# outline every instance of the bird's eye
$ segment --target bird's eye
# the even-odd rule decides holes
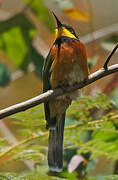
[[[75,31],[72,29],[71,28],[71,33],[75,35]]]
[[[69,30],[71,33],[75,33],[75,32],[70,26]]]
[[[76,35],[75,31],[74,30],[71,26],[68,26],[67,28],[72,34]]]
[[[77,36],[73,28],[70,27],[69,30],[73,35],[75,35],[76,38]]]
[[[72,29],[70,26],[69,26],[65,27],[72,33],[74,33],[73,27]]]

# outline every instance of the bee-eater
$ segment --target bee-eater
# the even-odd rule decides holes
[[[43,92],[60,87],[65,87],[63,86],[69,85],[71,86],[87,78],[88,76],[88,68],[86,50],[84,45],[80,42],[79,38],[76,34],[72,27],[69,26],[61,23],[54,13],[53,13],[57,23],[57,27],[55,31],[55,40],[46,59],[44,63],[43,70]],[[65,119],[65,114],[66,110],[74,99],[76,99],[79,94],[80,91],[75,91],[70,93],[66,93],[66,94],[44,103],[45,115],[45,116],[47,123],[47,128],[49,128],[49,135],[48,158],[48,164],[51,171],[59,172],[62,171],[63,165],[63,138]]]

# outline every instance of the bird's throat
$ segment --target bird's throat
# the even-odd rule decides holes
[[[69,30],[64,27],[60,28],[55,30],[55,39],[59,38],[59,37],[63,36],[71,38],[77,39],[74,34],[72,34]]]

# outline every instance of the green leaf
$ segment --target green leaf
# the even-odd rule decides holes
[[[5,145],[7,144],[7,140],[4,138],[0,138],[0,148]]]
[[[7,84],[8,86],[9,80],[10,82],[11,75],[9,70],[7,66],[4,64],[0,62],[0,86],[5,87]]]
[[[115,88],[111,95],[112,95],[112,97],[114,104],[113,104],[116,109],[118,109],[118,88]]]
[[[49,180],[67,180],[59,177],[53,176],[49,176],[45,173],[44,172],[43,176],[41,172],[33,171],[32,172],[18,173],[20,174],[16,173],[11,173],[13,172],[9,173],[0,173],[0,180],[44,180],[42,179]],[[43,170],[42,171],[43,173]]]
[[[21,32],[21,29],[18,27],[13,27],[15,28],[11,28],[9,31],[5,32],[1,35],[0,42],[0,48],[2,48],[4,50],[11,60],[13,60],[13,61],[18,68],[21,65],[28,50],[27,48]]]
[[[5,21],[0,22],[0,30],[1,34],[0,39],[0,46],[3,51],[9,56],[16,66],[16,67],[21,68],[21,69],[26,71],[29,63],[31,61],[30,54],[30,46],[31,48],[33,38],[35,34],[35,30],[34,26],[25,15],[21,13],[20,15],[20,13]]]
[[[67,172],[69,171],[65,171],[61,173],[60,172],[60,176],[64,178],[67,178],[69,180],[74,179],[72,180],[77,180],[78,179],[78,175],[77,172],[69,173]]]
[[[46,130],[45,127],[46,121],[45,123],[44,113],[42,105],[38,105],[40,106],[36,106],[24,112],[21,112],[13,115],[10,117],[14,119],[13,123],[14,122],[17,125],[21,127],[22,128],[18,130],[21,134],[27,137],[31,135],[33,134],[31,133],[38,133],[39,131],[42,132]]]

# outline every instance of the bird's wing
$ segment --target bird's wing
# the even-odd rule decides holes
[[[51,67],[53,60],[52,56],[51,55],[51,49],[50,51],[46,59],[45,59],[42,71],[43,81],[43,92],[45,92],[50,89],[51,89],[50,80],[51,71]]]
[[[88,77],[89,73],[88,65],[87,58],[86,49],[82,42],[79,42],[79,44],[78,48],[79,46],[78,51],[79,55],[78,56],[80,57],[79,60],[84,73],[86,79]]]
[[[51,73],[51,67],[53,60],[51,53],[51,49],[50,51],[46,59],[45,59],[42,71],[43,81],[43,92],[45,92],[49,90],[50,89],[51,89],[50,79]],[[47,123],[47,127],[48,125],[49,120],[50,122],[50,113],[49,102],[45,102],[44,104],[45,116]]]

